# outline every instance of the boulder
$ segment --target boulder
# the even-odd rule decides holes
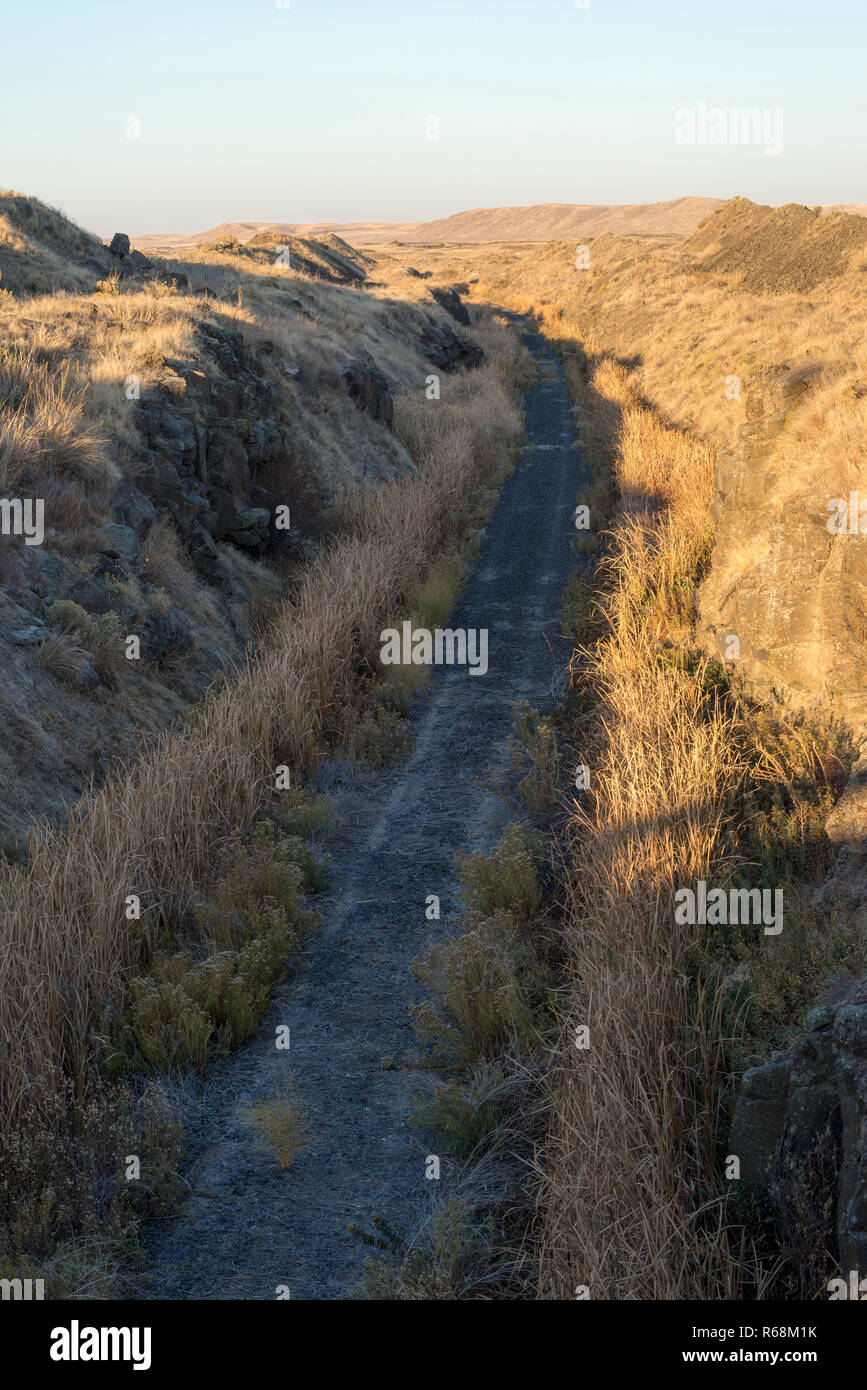
[[[458,322],[464,326],[470,326],[470,317],[467,308],[463,305],[457,292],[453,289],[439,288],[432,288],[428,292],[438,305],[448,313]]]
[[[113,559],[119,559],[125,564],[133,564],[140,551],[140,541],[136,532],[132,527],[116,523],[110,523],[99,530],[94,539],[94,549]]]
[[[867,981],[851,981],[837,986],[834,998],[809,1012],[802,1038],[766,1064],[743,1074],[729,1138],[729,1151],[740,1158],[742,1179],[762,1184],[771,1215],[785,1231],[795,1211],[802,1226],[829,1203],[835,1208],[837,1254],[841,1269],[867,1269]]]
[[[270,513],[267,509],[250,508],[236,510],[231,527],[228,532],[228,538],[237,545],[245,549],[256,551],[267,545],[269,537]]]
[[[435,367],[447,372],[453,372],[472,369],[483,365],[486,360],[484,352],[478,345],[471,343],[448,324],[440,323],[428,317],[420,344],[420,351]]]
[[[147,605],[132,613],[126,620],[129,633],[138,635],[141,639],[141,656],[144,661],[151,664],[157,663],[166,657],[186,654],[193,648],[193,640],[189,624],[185,616],[173,605],[166,614]]]
[[[100,616],[116,610],[120,605],[116,588],[99,573],[80,579],[72,589],[72,600],[89,614]]]
[[[41,645],[45,635],[45,627],[40,621],[24,627],[10,630],[4,634],[7,640],[14,645],[22,647],[33,647]]]
[[[130,253],[130,238],[125,234],[115,233],[109,245],[109,253],[117,257],[127,257]]]

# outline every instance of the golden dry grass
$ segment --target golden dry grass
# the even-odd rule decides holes
[[[715,1190],[713,1167],[718,1116],[713,1086],[723,1058],[712,1006],[692,969],[700,929],[675,926],[674,891],[721,869],[727,808],[742,774],[726,711],[709,695],[701,663],[690,673],[669,657],[689,612],[684,593],[708,541],[712,453],[704,444],[664,425],[639,403],[627,373],[618,364],[601,362],[586,394],[604,442],[611,450],[621,503],[601,575],[605,636],[580,659],[580,679],[589,681],[598,703],[589,799],[575,807],[567,832],[568,907],[565,929],[569,963],[569,989],[561,1045],[548,1084],[552,1118],[540,1193],[543,1227],[539,1291],[542,1298],[571,1298],[582,1285],[597,1299],[732,1297],[739,1275],[738,1256],[729,1252],[722,1205],[701,1201]],[[581,1027],[589,1028],[589,1047],[575,1045]]]

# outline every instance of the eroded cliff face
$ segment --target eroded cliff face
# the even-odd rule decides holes
[[[858,492],[860,461],[856,444],[865,408],[859,384],[825,382],[819,366],[793,369],[780,365],[757,371],[745,384],[746,417],[734,448],[719,455],[715,479],[716,540],[710,569],[700,593],[700,638],[709,654],[723,661],[734,683],[757,702],[816,718],[841,730],[853,759],[849,781],[826,825],[828,837],[838,850],[834,867],[818,898],[827,909],[839,902],[867,923],[867,565],[867,487]],[[830,410],[850,414],[852,449],[841,454],[823,447],[822,425]]]
[[[730,1136],[730,1149],[740,1158],[742,1179],[764,1185],[769,1209],[782,1232],[794,1245],[803,1244],[805,1232],[835,1239],[841,1269],[867,1271],[867,983],[854,981],[838,984],[829,999],[808,1013],[803,1038],[767,1063],[744,1073]]]
[[[816,931],[833,915],[855,933],[867,931],[867,535],[861,531],[856,449],[850,458],[822,448],[821,420],[834,403],[834,386],[822,381],[819,368],[790,369],[782,365],[758,371],[746,384],[746,415],[735,448],[719,457],[716,472],[716,540],[711,566],[700,595],[702,638],[709,653],[724,662],[734,683],[757,701],[833,723],[845,732],[854,757],[848,783],[827,821],[826,831],[837,852],[830,874],[816,894]],[[742,1078],[729,1141],[730,1151],[741,1159],[741,1178],[760,1184],[765,1210],[794,1251],[803,1248],[805,1230],[834,1246],[842,1270],[867,1270],[867,983],[862,979],[840,979],[828,988],[805,1019],[803,1037]],[[860,397],[841,383],[837,407],[858,412]]]
[[[716,472],[716,539],[711,568],[701,592],[700,613],[706,649],[729,665],[737,682],[761,702],[779,702],[787,708],[836,717],[860,740],[867,731],[867,535],[852,534],[848,528],[850,470],[847,460],[810,453],[805,458],[793,427],[809,408],[811,392],[818,381],[817,369],[776,367],[759,370],[745,386],[746,420],[740,429],[737,447],[719,457]],[[829,530],[831,500],[840,498],[847,506],[847,530],[833,535]]]

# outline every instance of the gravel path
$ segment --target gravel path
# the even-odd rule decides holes
[[[451,626],[489,630],[489,672],[472,677],[467,667],[435,668],[431,685],[415,702],[412,756],[382,773],[331,779],[343,822],[331,849],[333,887],[317,901],[325,922],[310,944],[307,968],[277,992],[272,1010],[255,1037],[232,1057],[210,1070],[205,1093],[191,1103],[192,1196],[183,1214],[153,1227],[147,1251],[154,1265],[142,1297],[165,1299],[275,1299],[279,1285],[289,1286],[293,1300],[352,1298],[368,1250],[346,1230],[352,1220],[366,1227],[377,1212],[401,1229],[416,1230],[429,1200],[424,1141],[408,1123],[411,1096],[420,1083],[408,1062],[416,1047],[407,1006],[423,996],[410,971],[411,961],[449,933],[457,911],[453,863],[456,850],[489,849],[508,818],[502,802],[485,787],[506,774],[511,701],[525,699],[543,708],[561,688],[568,651],[559,635],[559,599],[574,563],[570,548],[573,506],[585,475],[577,452],[567,389],[559,361],[540,336],[526,330],[524,338],[538,364],[538,383],[526,397],[527,441],[513,477],[505,483]],[[241,1112],[280,1091],[289,1070],[309,1127],[308,1148],[282,1173],[273,1157],[258,1151]],[[441,921],[427,922],[424,903],[431,893],[441,897]],[[291,1027],[290,1052],[278,1051],[273,1040],[279,1023]],[[385,1057],[405,1065],[382,1067]]]

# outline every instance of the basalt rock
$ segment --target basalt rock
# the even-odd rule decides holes
[[[372,362],[362,361],[353,361],[344,368],[342,374],[348,393],[358,407],[367,414],[391,428],[394,414],[394,405],[388,381],[380,370]]]
[[[790,708],[828,712],[856,731],[867,731],[867,631],[863,616],[867,608],[867,547],[860,536],[828,534],[828,501],[841,494],[840,459],[820,454],[799,465],[788,423],[808,399],[815,374],[779,366],[758,371],[744,386],[746,413],[735,450],[719,455],[715,478],[716,537],[710,573],[700,592],[700,613],[704,644],[716,658],[725,657],[727,639],[738,637],[741,652],[732,669],[739,682],[760,702],[780,701]]]
[[[486,360],[484,352],[479,346],[468,341],[448,324],[437,322],[432,316],[427,322],[420,344],[421,353],[435,366],[446,372],[453,372],[472,369],[484,365]]]
[[[729,1152],[740,1157],[740,1179],[761,1184],[771,1218],[786,1232],[796,1221],[802,1230],[821,1220],[823,1211],[831,1207],[837,1242],[837,1255],[841,1268],[867,1270],[867,980],[838,986],[833,999],[808,1013],[803,1037],[789,1049],[744,1075],[729,1137]]]
[[[118,232],[114,234],[108,248],[111,255],[121,258],[129,256],[130,252],[130,241],[129,236]]]
[[[469,313],[466,307],[461,301],[457,292],[453,289],[437,287],[429,290],[428,292],[438,305],[448,313],[459,323],[465,326],[470,326],[470,320]]]
[[[139,465],[139,486],[151,504],[160,511],[167,511],[195,558],[208,566],[213,562],[213,542],[226,539],[256,554],[269,544],[269,510],[288,499],[272,495],[260,482],[261,473],[293,455],[289,426],[276,389],[237,331],[206,323],[198,329],[204,357],[195,369],[182,362],[167,362],[157,382],[143,393],[138,405],[138,427],[146,446]]]
[[[829,532],[829,502],[849,494],[841,476],[842,460],[824,450],[798,451],[793,425],[809,401],[818,369],[793,370],[780,365],[759,370],[743,384],[746,414],[735,448],[719,455],[715,475],[715,542],[710,571],[700,593],[700,637],[708,653],[724,661],[731,637],[738,638],[739,656],[728,665],[731,677],[756,701],[830,720],[847,732],[854,752],[861,746],[862,758],[827,824],[829,838],[838,848],[836,867],[816,897],[826,908],[841,900],[867,917],[867,663],[867,546],[861,534]]]

